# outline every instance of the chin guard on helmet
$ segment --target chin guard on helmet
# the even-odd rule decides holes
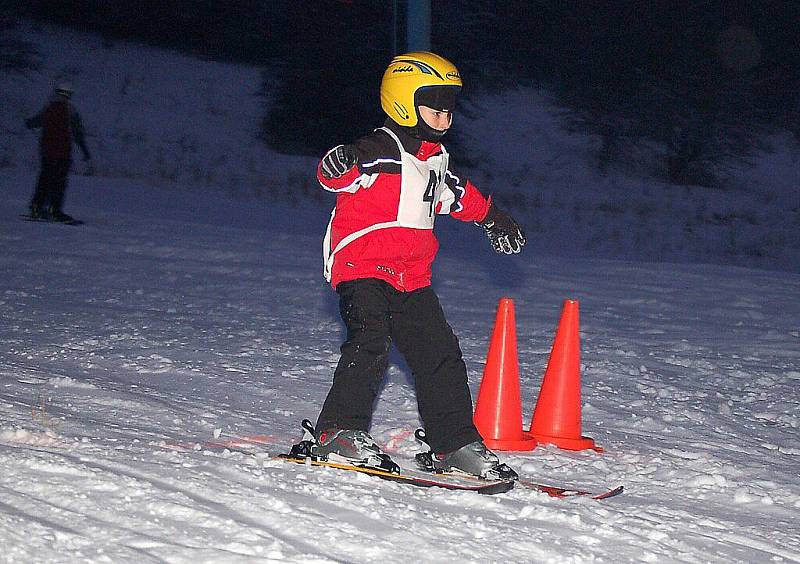
[[[431,86],[419,88],[415,94],[415,109],[422,105],[438,111],[445,111],[452,112],[455,108],[456,102],[460,87],[448,86]]]

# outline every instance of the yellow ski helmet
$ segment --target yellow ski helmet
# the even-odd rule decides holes
[[[419,120],[416,108],[417,103],[416,96],[418,91],[432,87],[447,87],[436,91],[445,92],[449,95],[435,97],[454,103],[455,97],[463,84],[457,68],[448,60],[431,52],[420,51],[405,54],[394,57],[383,75],[380,90],[382,108],[389,117],[401,126],[412,127],[416,126]],[[453,107],[438,107],[437,109],[453,110]]]

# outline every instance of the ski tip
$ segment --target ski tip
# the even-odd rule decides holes
[[[506,481],[500,481],[494,484],[490,485],[483,486],[477,490],[479,494],[488,495],[493,495],[505,493],[509,491],[514,488],[515,482],[516,481],[510,480]]]
[[[625,486],[621,485],[600,495],[593,496],[593,499],[597,500],[601,500],[606,499],[622,494],[624,491],[624,487]]]

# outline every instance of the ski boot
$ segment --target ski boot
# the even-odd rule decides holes
[[[46,211],[42,209],[42,207],[36,204],[31,204],[29,209],[30,209],[29,217],[32,219],[41,220],[46,220],[50,218]]]
[[[397,474],[401,471],[400,467],[386,454],[381,449],[368,433],[362,430],[349,430],[331,429],[325,430],[317,435],[310,421],[305,419],[301,424],[309,437],[292,448],[291,454],[297,456],[305,456],[316,459],[378,469]]]
[[[75,219],[71,216],[62,212],[52,207],[49,210],[49,219],[52,221],[64,223],[74,223]]]
[[[519,476],[514,470],[504,463],[500,463],[497,455],[488,449],[480,439],[468,444],[452,452],[446,453],[423,452],[416,455],[416,461],[419,467],[425,470],[441,473],[446,472],[457,472],[476,476],[484,479],[509,481],[518,480]],[[424,430],[420,429],[415,432],[415,438],[426,445]]]

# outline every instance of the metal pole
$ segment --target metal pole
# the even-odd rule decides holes
[[[391,52],[393,57],[399,54],[398,37],[398,19],[397,15],[398,9],[398,0],[392,0],[392,37]]]
[[[408,0],[407,5],[407,47],[409,51],[431,51],[431,5],[430,0]]]

